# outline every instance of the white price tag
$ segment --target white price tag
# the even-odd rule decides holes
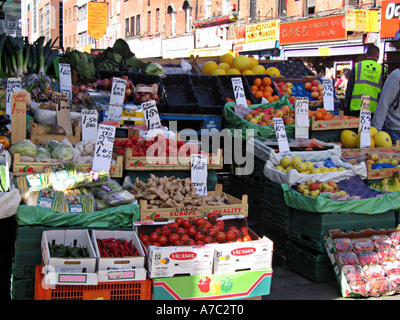
[[[328,111],[333,111],[334,109],[334,104],[333,85],[333,80],[331,79],[323,79],[323,104],[324,108]]]
[[[309,127],[309,102],[308,98],[304,97],[296,97],[295,102],[295,120],[296,126],[303,127]]]
[[[96,172],[103,171],[109,172],[112,158],[113,149],[116,127],[107,125],[100,124],[98,130],[92,167],[92,170]]]
[[[110,104],[108,108],[107,121],[117,121],[119,124],[121,120],[123,107],[121,106],[116,105],[112,105]]]
[[[370,133],[371,121],[371,112],[369,111],[360,111],[359,125],[360,143],[360,148],[369,148],[371,143]]]
[[[370,111],[369,108],[370,101],[370,97],[366,95],[363,95],[361,98],[361,102],[360,111]]]
[[[273,121],[277,140],[280,154],[282,157],[287,156],[291,156],[291,154],[287,138],[287,136],[283,120],[282,118],[273,118]]]
[[[11,117],[11,98],[13,93],[22,91],[21,90],[21,79],[19,78],[8,78],[7,81],[7,85],[6,104],[6,114],[10,115]]]
[[[72,87],[71,70],[70,65],[65,63],[60,63],[59,66],[60,89],[60,92],[66,94],[70,103],[72,102]]]
[[[98,117],[97,110],[91,110],[85,109],[83,110],[82,111],[82,140],[85,141],[92,140],[96,140],[97,138],[97,129]]]
[[[197,194],[200,196],[207,196],[207,181],[208,169],[207,171],[208,156],[204,154],[191,154],[191,180],[193,184]]]
[[[163,132],[161,122],[159,115],[157,107],[155,100],[150,100],[152,101],[145,102],[141,104],[143,111],[146,124],[148,131],[147,137],[148,139],[159,134],[164,134],[164,130]]]
[[[235,100],[236,104],[239,104],[247,106],[247,103],[244,89],[242,79],[239,77],[232,77],[231,80],[234,93]]]
[[[128,81],[120,78],[114,77],[111,90],[110,105],[121,106],[122,108],[124,101],[125,93],[127,82]]]

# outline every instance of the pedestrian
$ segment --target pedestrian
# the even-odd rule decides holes
[[[372,45],[368,47],[366,54],[366,58],[364,61],[356,63],[355,64],[350,73],[345,94],[345,99],[346,115],[359,116],[359,113],[361,105],[361,96],[366,95],[370,97],[370,101],[369,108],[372,115],[374,114],[382,86],[382,66],[376,62],[379,60],[380,49],[376,46]]]
[[[346,91],[347,86],[350,73],[350,69],[348,68],[343,68],[341,71],[342,75],[341,77],[342,81],[341,82],[337,87],[339,90],[343,90]]]
[[[391,137],[393,142],[400,140],[400,110],[399,106],[400,84],[400,67],[391,72],[386,80],[381,93],[376,109],[375,114],[372,120],[372,126],[380,131],[382,130],[388,133]]]

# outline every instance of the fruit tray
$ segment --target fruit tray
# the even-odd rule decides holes
[[[225,99],[229,100],[230,99],[234,101],[236,100],[235,97],[232,85],[231,79],[233,78],[240,77],[242,80],[243,85],[245,94],[247,100],[249,100],[251,104],[255,104],[257,102],[256,101],[246,80],[245,76],[241,75],[221,75],[217,77],[219,78],[223,93]]]
[[[195,94],[198,101],[198,106],[196,109],[196,113],[215,114],[222,114],[222,110],[225,103],[221,86],[218,77],[214,76],[200,75],[191,75],[190,78],[192,82]]]

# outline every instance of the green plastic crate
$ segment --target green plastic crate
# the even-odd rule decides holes
[[[397,227],[396,210],[390,210],[384,213],[371,215],[365,214],[322,213],[314,213],[293,209],[290,224],[288,237],[291,239],[300,242],[310,247],[320,251],[325,252],[323,237],[332,229],[339,229],[344,232],[359,231],[369,228],[377,230],[382,229],[389,229]]]
[[[35,279],[17,279],[13,277],[11,283],[11,292],[12,300],[34,300],[35,283]]]
[[[289,268],[295,272],[298,273],[311,280],[318,283],[325,282],[334,281],[336,278],[330,261],[327,253],[322,253],[316,250],[313,250],[304,246],[300,243],[294,241],[288,240],[287,245],[287,253],[288,255],[287,260]]]

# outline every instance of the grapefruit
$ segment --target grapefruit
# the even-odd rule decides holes
[[[356,133],[350,130],[343,130],[340,137],[342,145],[346,148],[355,148],[355,146],[357,135]]]
[[[204,63],[201,69],[202,70],[204,74],[209,75],[215,70],[218,69],[218,64],[216,62],[212,61],[206,61],[208,62]]]
[[[275,67],[269,67],[268,69],[267,67],[265,74],[266,74],[272,77],[279,77],[280,75],[280,70]]]
[[[219,61],[217,62],[222,63],[226,63],[230,65],[232,64],[232,61],[234,57],[233,56],[231,53],[226,53],[219,57]]]
[[[221,69],[217,68],[219,69],[214,70],[211,74],[212,75],[218,76],[219,75],[226,75],[226,74],[225,70]]]
[[[219,63],[218,65],[218,69],[221,69],[225,71],[225,73],[232,67],[227,63],[221,62],[223,63]]]
[[[232,68],[228,70],[227,73],[228,74],[240,75],[241,73],[238,69],[234,68]]]
[[[375,140],[375,146],[378,147],[391,147],[392,145],[392,140],[390,136],[387,132],[383,131],[378,131],[373,137],[374,142]]]
[[[370,129],[370,134],[372,138],[378,131],[375,127],[371,126]]]
[[[242,72],[243,71],[250,68],[251,64],[251,61],[249,57],[242,55],[237,55],[239,56],[235,56],[232,61],[232,67],[237,69]]]

